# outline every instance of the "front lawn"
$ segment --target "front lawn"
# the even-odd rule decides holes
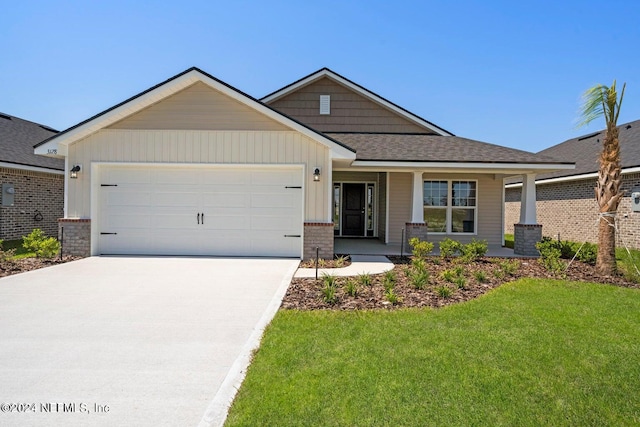
[[[523,279],[502,286],[475,300],[435,310],[426,308],[389,311],[311,311],[281,310],[270,325],[229,414],[227,426],[287,425],[348,426],[391,425],[413,426],[436,425],[554,425],[638,425],[640,421],[640,362],[640,290],[612,286],[536,279]]]

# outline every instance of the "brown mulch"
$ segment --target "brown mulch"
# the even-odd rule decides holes
[[[405,271],[411,264],[411,259],[392,256],[388,258],[395,264],[394,269],[396,280],[394,290],[400,301],[392,305],[385,297],[384,281],[385,274],[371,275],[371,286],[359,286],[358,296],[352,297],[345,292],[344,283],[350,278],[338,278],[337,302],[331,305],[323,301],[322,294],[323,283],[321,279],[294,278],[283,300],[281,307],[287,309],[310,310],[326,309],[337,310],[387,309],[414,307],[440,307],[474,299],[503,284],[521,278],[540,278],[601,283],[640,289],[640,284],[629,281],[621,276],[600,276],[592,265],[574,261],[565,273],[556,275],[548,271],[535,259],[519,259],[507,260],[499,258],[486,258],[470,263],[463,264],[455,260],[444,260],[438,257],[428,257],[426,262],[430,276],[429,285],[420,290],[414,288]],[[456,284],[449,282],[442,277],[442,272],[461,267],[466,282],[464,288],[459,288]],[[506,261],[517,263],[517,270],[512,275],[504,274],[500,264]],[[452,295],[445,298],[438,295],[437,288],[444,286],[450,287]],[[483,282],[479,281],[474,275],[481,270],[487,279]],[[358,277],[354,277],[350,280],[358,281]]]
[[[62,259],[58,257],[52,259],[34,258],[26,258],[14,260],[0,260],[0,277],[2,277],[34,270],[54,265],[60,264],[79,259],[80,257],[67,256]]]
[[[334,259],[330,260],[324,259],[318,259],[318,268],[339,268],[346,267],[351,265],[351,258],[347,255],[336,255]],[[302,261],[300,264],[300,268],[316,268],[316,259],[311,259],[306,261]]]

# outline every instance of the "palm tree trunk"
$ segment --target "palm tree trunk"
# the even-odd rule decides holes
[[[621,184],[621,176],[620,153],[617,127],[609,124],[603,140],[603,149],[600,156],[600,167],[597,185],[595,189],[596,199],[599,206],[600,215],[598,235],[598,249],[596,267],[601,274],[612,275],[616,273],[615,247],[615,215],[621,198],[623,194],[620,190]]]

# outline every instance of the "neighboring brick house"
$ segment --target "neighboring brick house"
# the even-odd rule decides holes
[[[47,235],[58,236],[58,219],[63,217],[64,185],[64,160],[34,154],[34,145],[56,134],[57,131],[46,126],[6,114],[0,113],[0,176],[1,180],[0,215],[0,239],[5,240],[18,239],[29,233],[35,228],[41,228]]]
[[[604,134],[604,130],[575,138],[541,151],[539,154],[577,163],[574,171],[563,171],[541,174],[536,178],[537,208],[538,223],[544,226],[544,235],[564,240],[597,242],[597,231],[598,209],[595,199],[594,189],[597,181],[598,159]],[[621,151],[622,173],[622,189],[625,193],[618,208],[617,222],[618,230],[618,247],[624,244],[640,250],[640,213],[631,211],[631,193],[640,192],[640,120],[619,125],[619,136]],[[519,220],[521,185],[512,181],[507,183],[505,191],[505,233],[513,234],[513,224]]]

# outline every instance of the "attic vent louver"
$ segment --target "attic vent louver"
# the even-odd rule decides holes
[[[329,115],[330,113],[330,95],[320,95],[320,114],[323,115]]]

